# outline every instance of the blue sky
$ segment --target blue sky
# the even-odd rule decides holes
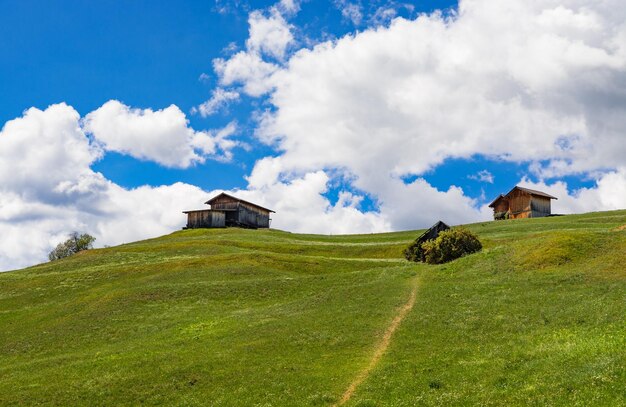
[[[0,168],[0,211],[0,270],[36,263],[68,233],[76,229],[94,234],[100,244],[115,244],[175,231],[185,222],[180,210],[198,208],[212,194],[223,189],[278,210],[273,225],[292,231],[320,233],[355,233],[420,228],[439,220],[460,223],[489,219],[488,202],[519,183],[558,195],[555,211],[565,213],[626,207],[625,119],[626,19],[617,0],[589,6],[578,0],[563,0],[549,4],[513,0],[503,3],[496,0],[454,1],[224,1],[49,1],[0,1]],[[22,240],[16,234],[27,226],[33,233]]]

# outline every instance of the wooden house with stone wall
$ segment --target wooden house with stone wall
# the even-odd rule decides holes
[[[551,216],[551,200],[557,198],[546,193],[539,191],[516,186],[505,195],[500,195],[488,206],[494,209],[494,220],[507,219],[530,218]]]
[[[258,205],[235,197],[225,193],[222,193],[205,202],[212,208],[207,209],[184,211],[187,216],[187,226],[183,229],[204,228],[219,228],[231,226],[249,228],[269,228],[271,221],[270,214],[276,212]]]

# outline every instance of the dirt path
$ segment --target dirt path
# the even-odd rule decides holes
[[[334,406],[340,406],[349,401],[353,394],[361,383],[365,380],[376,366],[387,349],[391,341],[392,336],[400,324],[413,307],[416,299],[418,284],[417,278],[415,278],[411,292],[408,300],[398,311],[395,317],[386,330],[380,342],[376,347],[369,363],[363,370],[361,370],[345,391],[340,400]]]

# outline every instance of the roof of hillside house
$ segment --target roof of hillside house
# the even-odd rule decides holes
[[[559,199],[555,197],[544,192],[527,188],[516,186],[509,193],[509,194],[515,190],[516,189],[518,189],[528,193],[532,195],[545,197],[551,199]]]
[[[510,194],[516,190],[522,191],[534,196],[538,196],[550,199],[559,199],[555,197],[544,192],[522,187],[516,186],[510,190],[506,195],[501,194],[492,201],[488,206],[493,208],[497,202],[502,199],[507,199]]]
[[[256,204],[233,196],[225,193],[221,193],[216,196],[205,202],[205,204],[212,205],[213,202],[219,198],[223,197],[227,197],[239,202],[241,202],[266,211],[274,213],[276,212],[272,210],[261,206]]]
[[[437,238],[440,232],[451,228],[446,224],[440,220],[435,223],[432,227],[428,229],[421,235],[417,238],[416,242],[423,242]]]
[[[499,194],[488,206],[490,207],[494,207],[497,202],[502,199],[506,199],[506,198],[503,194]]]
[[[510,195],[509,194],[517,189],[528,193],[532,195],[539,196],[543,196],[544,198],[557,199],[559,199],[558,198],[544,192],[538,191],[535,189],[526,188],[522,187],[515,187],[506,195]]]

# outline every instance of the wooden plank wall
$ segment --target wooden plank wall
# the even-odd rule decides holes
[[[208,210],[201,211],[188,212],[187,228],[217,228],[226,226],[225,221],[225,213],[220,211]]]
[[[508,200],[503,198],[504,199],[500,199],[493,208],[495,213],[502,212],[507,212],[509,209],[509,204]]]
[[[211,203],[211,208],[217,210],[229,210],[236,209],[239,205],[239,201],[233,198],[226,196],[221,196]]]
[[[511,214],[510,217],[515,219],[516,218],[524,218],[529,217],[531,196],[527,193],[519,190],[515,190],[509,197],[509,209]]]
[[[533,196],[531,202],[531,207],[532,217],[542,217],[547,216],[551,214],[551,199],[537,196]]]
[[[253,206],[243,203],[239,204],[238,218],[238,222],[243,225],[250,227],[257,228],[265,228],[269,227],[269,211],[262,210]]]

